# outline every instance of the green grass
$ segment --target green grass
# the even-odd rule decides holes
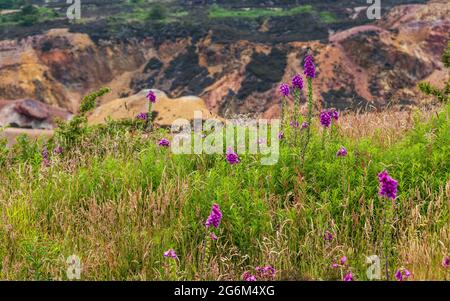
[[[324,11],[325,12],[320,12],[319,15],[322,22],[327,24],[334,23],[338,21],[334,14],[333,13]]]
[[[26,13],[22,11],[4,15],[0,15],[0,26],[4,27],[21,25],[30,26],[40,23],[56,19],[57,18],[57,14],[53,9],[45,7],[40,7],[32,10]]]
[[[62,155],[51,154],[51,166],[42,165],[43,142],[31,142],[23,136],[12,149],[0,147],[0,218],[0,279],[66,279],[66,258],[73,254],[80,256],[83,268],[82,279],[100,280],[219,279],[239,280],[244,271],[254,272],[254,266],[272,264],[278,271],[276,279],[341,279],[341,273],[351,270],[357,280],[366,280],[366,256],[377,254],[382,258],[383,210],[392,202],[378,197],[378,173],[386,168],[392,177],[399,181],[399,193],[395,206],[389,262],[391,280],[396,269],[403,265],[413,272],[415,279],[444,279],[448,276],[440,264],[443,256],[449,253],[449,224],[450,139],[449,104],[442,106],[441,112],[425,123],[415,119],[410,131],[395,141],[382,134],[355,139],[347,137],[339,125],[324,137],[319,125],[314,125],[312,141],[307,153],[305,166],[301,166],[298,156],[299,147],[293,144],[288,130],[286,140],[281,144],[279,164],[261,167],[258,155],[241,155],[241,164],[230,166],[222,155],[173,155],[170,150],[156,146],[158,139],[171,136],[164,130],[149,131],[110,122],[107,126],[87,128],[73,147],[67,146]],[[212,244],[204,224],[213,203],[219,203],[224,218],[216,233],[219,239]],[[167,259],[161,254],[172,247],[179,256],[176,275],[172,273]],[[330,264],[343,255],[348,257],[349,265],[341,270],[333,270]],[[348,148],[349,156],[336,159],[336,151],[342,144]],[[322,239],[325,231],[333,232],[334,240],[328,244]]]
[[[18,24],[17,15],[17,13],[11,13],[13,14],[0,15],[0,26],[12,26]]]
[[[15,9],[19,8],[26,3],[25,2],[24,0],[2,0],[0,3],[0,9]]]
[[[209,10],[209,18],[247,18],[254,19],[259,18],[274,17],[293,16],[301,14],[313,14],[318,16],[323,23],[328,24],[334,23],[338,21],[336,17],[333,13],[325,11],[318,13],[314,10],[313,6],[309,5],[302,5],[294,7],[289,9],[275,8],[259,8],[237,9],[228,9],[221,7],[217,5],[213,5]]]
[[[121,24],[132,21],[139,22],[144,22],[151,21],[157,23],[165,24],[178,21],[179,20],[185,18],[189,16],[189,12],[178,8],[172,8],[164,11],[161,15],[156,18],[152,16],[152,6],[144,5],[139,6],[135,5],[132,12],[128,13],[123,13],[109,17],[111,21]]]
[[[314,10],[311,5],[303,5],[299,6],[289,9],[285,10],[280,8],[260,8],[238,9],[229,9],[223,8],[217,5],[213,5],[209,10],[209,18],[232,18],[230,17],[238,18],[253,18],[281,16],[289,16],[296,15],[304,13],[312,13]]]

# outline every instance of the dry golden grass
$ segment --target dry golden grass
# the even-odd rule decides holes
[[[386,147],[390,146],[407,133],[414,125],[414,120],[415,116],[421,122],[426,122],[439,111],[438,105],[430,108],[421,110],[417,108],[404,110],[392,109],[379,112],[351,112],[343,115],[339,124],[345,136],[351,139],[359,140],[360,139],[373,139],[378,143]]]

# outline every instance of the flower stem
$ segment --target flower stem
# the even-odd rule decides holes
[[[151,128],[152,126],[153,117],[152,110],[152,105],[153,105],[151,101],[149,101],[148,112],[147,121],[148,119],[148,127]]]
[[[385,273],[386,281],[388,281],[390,276],[389,273],[389,254],[391,250],[391,237],[392,207],[390,203],[383,200],[381,200],[385,203],[383,207],[384,207],[384,222],[383,226],[384,238],[383,240],[385,257]]]
[[[207,271],[206,269],[209,264],[211,251],[211,238],[210,240],[207,233],[204,240],[205,246],[203,258],[203,265],[204,275],[207,276]],[[206,278],[205,280],[207,280]]]
[[[177,259],[170,259],[169,263],[170,269],[170,274],[171,280],[177,280]]]
[[[293,94],[294,98],[294,110],[293,114],[294,114],[293,118],[294,126],[296,126],[300,121],[299,115],[300,94],[299,90],[295,89]],[[294,141],[294,145],[297,145],[298,135],[298,130],[299,129],[295,130]]]
[[[283,96],[281,103],[281,131],[285,130],[284,129],[285,110],[286,102],[284,97]]]
[[[308,77],[307,79],[308,91],[308,113],[307,118],[308,126],[306,130],[306,139],[305,139],[301,153],[301,156],[302,166],[304,166],[304,161],[305,155],[311,136],[312,117],[313,115],[313,93],[312,78]]]

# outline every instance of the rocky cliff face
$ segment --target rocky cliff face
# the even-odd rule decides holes
[[[139,31],[129,30],[126,38],[108,38],[100,29],[88,34],[82,26],[72,28],[70,33],[67,29],[54,29],[44,33],[20,39],[0,41],[0,99],[5,99],[0,104],[0,109],[5,106],[7,100],[30,98],[62,109],[68,112],[76,112],[82,95],[105,85],[113,88],[113,93],[103,100],[104,104],[114,98],[130,96],[144,89],[153,88],[164,91],[173,98],[189,95],[196,95],[202,98],[211,111],[222,116],[231,113],[254,113],[267,117],[277,116],[280,99],[277,89],[280,82],[287,81],[296,73],[302,73],[302,61],[309,48],[313,51],[318,69],[318,79],[315,86],[315,96],[318,106],[343,108],[381,107],[391,104],[415,104],[424,98],[415,87],[418,81],[427,80],[438,83],[447,76],[440,62],[440,57],[449,37],[450,25],[448,4],[440,1],[423,5],[408,5],[395,7],[378,22],[329,32],[325,28],[311,29],[311,34],[317,34],[316,38],[299,34],[291,24],[294,19],[268,19],[260,22],[244,20],[245,26],[236,25],[235,30],[227,23],[214,23],[207,27],[184,32],[175,26],[164,28],[159,35],[146,35]],[[244,27],[251,31],[239,31]],[[305,14],[305,23],[309,17]],[[286,32],[279,32],[281,27]]]
[[[80,97],[89,91],[112,81],[128,71],[135,71],[148,59],[152,46],[144,41],[138,42],[130,41],[126,44],[103,41],[95,45],[87,34],[71,33],[64,29],[54,29],[43,35],[32,36],[22,40],[8,40],[0,41],[0,97],[6,99],[12,99],[28,97],[72,111],[77,110]]]

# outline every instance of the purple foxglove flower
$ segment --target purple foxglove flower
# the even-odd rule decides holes
[[[278,139],[280,140],[284,139],[284,132],[282,131],[280,131],[278,135]]]
[[[340,260],[341,265],[344,265],[347,261],[347,257],[345,256],[343,256]]]
[[[382,196],[386,197],[389,199],[395,200],[396,198],[398,182],[390,177],[389,176],[387,171],[386,170],[378,174],[378,179],[380,184],[379,195]]]
[[[160,146],[165,147],[169,147],[170,145],[169,139],[168,141],[166,138],[164,138],[162,139],[158,142],[159,147]]]
[[[48,158],[44,158],[43,161],[43,163],[45,167],[49,167],[51,164],[49,159]]]
[[[397,280],[398,281],[402,281],[403,279],[403,275],[400,269],[399,270],[398,269],[394,275]]]
[[[242,277],[243,277],[243,280],[246,281],[257,281],[256,277],[248,272],[245,272]]]
[[[246,281],[251,281],[252,282],[257,281],[256,277],[253,275],[248,275],[250,276],[246,278]]]
[[[337,268],[340,266],[336,263],[333,263],[332,266],[332,268],[336,269]]]
[[[49,167],[51,165],[50,162],[49,156],[49,152],[46,147],[41,153],[43,160],[43,162],[44,166]]]
[[[410,271],[406,269],[404,269],[404,274],[405,278],[408,278],[412,276],[410,275],[412,275]]]
[[[295,75],[292,80],[292,84],[293,88],[298,88],[296,89],[302,90],[304,85],[302,77],[299,75]]]
[[[136,117],[136,118],[141,120],[146,121],[148,117],[148,114],[146,113],[139,113]]]
[[[326,241],[330,241],[330,243],[333,239],[333,236],[331,232],[327,231],[326,231],[324,236],[324,240]]]
[[[220,224],[222,218],[222,214],[220,210],[220,208],[218,204],[213,204],[211,212],[205,224],[206,228],[208,228],[211,226],[218,228]]]
[[[46,147],[45,149],[43,149],[41,154],[43,158],[44,159],[48,159],[49,157],[49,152]]]
[[[316,74],[315,66],[313,61],[313,57],[311,55],[307,55],[304,60],[304,73],[307,77],[311,78],[315,78]]]
[[[211,231],[210,236],[211,240],[216,241],[218,238],[213,231],[212,233]]]
[[[276,274],[276,269],[270,265],[262,267],[260,266],[256,267],[255,269],[257,272],[258,277],[263,278],[274,278]]]
[[[286,97],[290,95],[290,89],[288,85],[284,83],[282,83],[279,88],[280,92],[282,95],[282,96]]]
[[[155,103],[156,101],[156,96],[154,92],[153,91],[149,91],[147,95],[146,94],[146,98],[152,103]]]
[[[348,281],[353,281],[354,279],[353,280],[353,275],[351,271],[350,271],[344,276],[343,280],[347,282]]]
[[[330,127],[331,123],[331,117],[329,112],[328,111],[324,111],[320,113],[320,123],[325,127]]]
[[[276,269],[270,265],[268,267],[267,265],[264,269],[264,272],[268,275],[272,277],[275,277],[276,273]]]
[[[309,123],[305,121],[306,122],[303,122],[301,127],[303,128],[301,129],[307,129],[309,127]]]
[[[450,259],[447,255],[443,260],[442,262],[442,266],[445,268],[448,268],[450,265]]]
[[[235,153],[231,147],[230,146],[227,150],[226,159],[228,162],[228,163],[232,165],[240,163],[238,155]]]
[[[339,118],[339,112],[336,110],[332,110],[331,112],[330,110],[331,118],[332,118],[337,121]]]
[[[345,147],[341,147],[338,151],[336,155],[338,157],[343,157],[347,156],[348,153],[346,148]]]
[[[60,146],[59,146],[55,148],[53,152],[53,153],[57,155],[62,154],[63,150],[64,149]]]
[[[299,128],[300,126],[299,122],[297,121],[291,121],[290,124],[291,127],[295,128]]]
[[[169,258],[175,258],[173,259],[177,258],[177,255],[173,249],[170,249],[165,252],[164,253],[164,257]]]

